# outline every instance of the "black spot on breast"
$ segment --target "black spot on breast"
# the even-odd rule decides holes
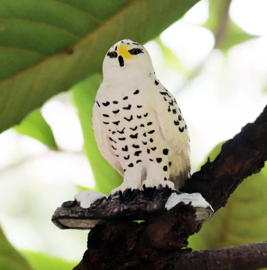
[[[141,151],[137,151],[133,154],[136,156],[138,156],[143,152]]]
[[[150,140],[151,144],[153,141],[153,139],[151,137]]]
[[[124,172],[126,172],[126,169],[123,169]]]
[[[117,138],[122,141],[123,141],[127,139],[124,137],[120,137],[122,138]]]
[[[109,117],[109,115],[107,114],[102,114],[103,117]]]
[[[167,181],[167,179],[168,178],[164,177],[164,181]]]
[[[139,90],[137,90],[133,93],[134,95],[139,94]]]
[[[148,113],[144,114],[144,117],[147,117],[148,115]]]
[[[105,106],[107,106],[111,103],[107,101],[108,102],[103,102],[101,103]]]
[[[156,84],[154,85],[156,85],[160,84],[159,83],[156,79],[154,83]]]
[[[99,108],[100,106],[100,105],[98,101],[96,101],[96,102],[98,106]]]
[[[176,111],[178,110],[174,109],[172,110],[173,114],[176,114],[178,112]]]
[[[163,169],[163,171],[168,171],[168,167],[166,166],[164,166]]]
[[[144,138],[145,137],[147,136],[145,131],[143,134]]]
[[[126,146],[122,148],[122,152],[123,151],[127,152],[128,150],[128,146],[126,144]]]
[[[169,101],[169,103],[172,107],[174,104],[172,99],[170,103]]]
[[[118,101],[113,101],[113,104],[118,104]]]
[[[113,142],[117,143],[113,138],[109,137],[109,140]]]
[[[112,131],[112,134],[115,134],[116,132],[117,131]]]
[[[166,97],[163,97],[165,102],[166,101],[167,101]]]
[[[120,110],[119,109],[115,111],[112,112],[115,114],[119,113]]]
[[[151,150],[154,151],[158,148],[155,147],[152,147]]]
[[[134,134],[132,134],[131,133],[130,138],[135,139],[139,138],[138,137],[138,133]]]
[[[179,127],[179,131],[182,132],[184,131],[184,127],[180,128],[182,127]]]
[[[143,145],[147,145],[147,142],[143,142],[142,140]]]
[[[169,167],[170,167],[172,163],[170,161],[169,163]]]
[[[139,147],[139,145],[132,144],[134,145],[132,145],[133,147],[138,149]]]
[[[135,131],[137,129],[137,125],[135,128],[129,128],[133,131]]]
[[[142,105],[137,105],[137,108],[142,108]]]
[[[113,122],[114,123],[112,124],[119,125],[120,121],[117,121]]]
[[[156,130],[152,130],[147,132],[150,134],[153,134],[155,131]]]
[[[119,157],[119,155],[116,155],[116,157]]]
[[[179,121],[178,120],[174,120],[174,123],[176,126],[179,125]]]
[[[117,148],[115,148],[112,144],[111,147],[115,150],[117,150]]]
[[[153,162],[153,159],[149,159],[149,161]]]
[[[141,160],[137,160],[136,163],[137,164],[143,161]]]
[[[127,156],[123,158],[126,160],[127,160],[131,157],[130,156],[130,155]]]
[[[148,122],[147,125],[148,126],[152,125],[152,122]]]
[[[168,155],[169,149],[163,149],[163,153],[164,155]]]
[[[103,122],[103,124],[107,124],[106,125],[110,123],[108,122]]]
[[[128,98],[128,96],[126,96],[122,99],[125,100],[129,99]]]
[[[147,149],[147,154],[150,154],[150,149]]]
[[[126,107],[123,107],[124,110],[130,110],[131,109],[131,105],[130,104]]]
[[[117,130],[118,133],[123,134],[124,134],[125,126],[121,131]]]
[[[129,122],[132,120],[133,120],[133,115],[131,115],[130,118],[127,118],[125,117],[123,118]]]
[[[182,119],[182,116],[180,115],[179,114],[178,118],[181,122]]]
[[[144,124],[141,124],[140,127],[145,127]]]
[[[134,165],[135,164],[131,163],[127,166],[130,167],[134,167]]]
[[[159,164],[160,162],[161,164],[162,158],[156,158],[156,160]]]
[[[137,118],[140,119],[143,117],[141,115],[137,115]]]
[[[171,110],[169,105],[168,108],[168,112],[172,111]]]

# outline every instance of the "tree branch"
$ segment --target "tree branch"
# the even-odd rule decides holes
[[[125,221],[116,221],[100,224],[91,230],[88,237],[88,248],[84,255],[82,262],[74,270],[111,269],[165,269],[230,269],[230,266],[237,267],[232,269],[242,269],[251,270],[256,269],[254,265],[256,258],[259,262],[260,267],[267,267],[267,254],[266,243],[236,247],[232,249],[225,249],[210,251],[195,252],[188,254],[191,250],[182,248],[187,246],[187,240],[189,236],[199,231],[201,227],[194,218],[195,210],[192,206],[180,203],[154,221],[139,224]],[[216,211],[225,205],[230,195],[243,180],[252,174],[259,172],[267,158],[267,106],[254,123],[247,124],[240,133],[223,145],[220,153],[213,162],[209,161],[187,181],[181,191],[190,193],[200,192]]]

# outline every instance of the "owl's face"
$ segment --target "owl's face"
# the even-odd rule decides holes
[[[142,74],[148,74],[153,73],[153,68],[150,56],[144,47],[136,42],[129,39],[125,39],[118,42],[111,47],[108,51],[105,57],[103,64],[103,71],[104,77],[109,75],[116,76],[116,75],[120,76],[126,72],[130,72],[134,75]]]

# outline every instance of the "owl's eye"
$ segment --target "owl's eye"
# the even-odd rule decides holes
[[[140,53],[144,53],[143,52],[140,48],[134,48],[130,50],[129,49],[129,53],[133,55],[136,55]]]
[[[117,57],[117,53],[114,51],[110,52],[109,51],[107,55],[111,58],[116,58]]]

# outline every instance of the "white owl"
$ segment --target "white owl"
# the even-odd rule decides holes
[[[116,191],[128,189],[142,189],[142,187],[156,187],[160,185],[178,189],[183,185],[190,173],[190,150],[188,130],[180,109],[174,97],[159,81],[155,75],[150,56],[143,46],[129,39],[120,41],[111,47],[105,57],[103,64],[103,82],[98,90],[93,110],[93,127],[97,144],[103,157],[125,178],[122,185],[112,191],[113,195]]]

